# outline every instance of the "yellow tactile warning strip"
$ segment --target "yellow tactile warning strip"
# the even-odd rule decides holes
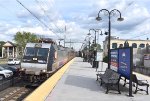
[[[25,101],[44,101],[49,94],[53,89],[58,81],[62,76],[67,69],[72,63],[74,60],[73,58],[72,60],[65,65],[57,72],[47,80],[41,85],[33,92],[28,96],[23,100]]]

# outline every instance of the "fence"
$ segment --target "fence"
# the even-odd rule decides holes
[[[133,70],[134,71],[145,75],[150,76],[150,68],[146,67],[141,67],[143,66],[139,67],[134,67]]]

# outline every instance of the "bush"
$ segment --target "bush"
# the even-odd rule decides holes
[[[103,62],[108,63],[108,56],[106,56],[103,58]]]

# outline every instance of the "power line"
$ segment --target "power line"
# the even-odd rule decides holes
[[[40,3],[38,0],[35,0],[35,1],[41,9],[46,15],[49,20],[50,20],[50,19],[49,15],[46,14],[46,10],[44,8]],[[58,28],[59,31],[62,32],[61,30],[63,30],[59,28],[56,24],[52,23],[56,28]],[[42,1],[42,3],[43,3],[43,2]]]
[[[47,2],[44,0],[39,1],[45,6],[43,7],[50,7],[48,6],[52,4]],[[62,28],[61,27],[60,32],[65,31],[64,33],[64,45],[65,47],[65,43],[66,35],[65,37],[66,31],[66,27],[65,25],[65,30]],[[59,29],[56,25],[54,26],[57,27]],[[56,7],[55,9],[57,9]],[[45,1],[45,2],[44,3],[44,1]],[[50,17],[49,16],[49,18],[50,18]]]
[[[59,38],[62,38],[58,35],[56,34],[58,33],[53,32],[52,29],[48,28],[50,27],[48,26],[43,22],[34,14],[26,7],[18,0],[16,0],[17,2],[29,12],[31,12],[29,13],[33,16],[41,23],[52,32]]]
[[[127,4],[127,6],[124,10],[124,11],[128,9],[132,4],[134,4],[135,1],[131,1],[131,2]]]

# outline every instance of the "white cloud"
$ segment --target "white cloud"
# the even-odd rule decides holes
[[[118,16],[118,14],[112,17],[111,20],[111,24],[112,24],[111,28],[111,32],[113,36],[118,36],[124,38],[128,38],[127,35],[130,35],[130,37],[135,37],[135,36],[140,34],[141,33],[149,33],[150,29],[149,22],[150,24],[150,13],[148,5],[149,1],[147,0],[109,0],[86,0],[86,2],[83,0],[19,0],[27,7],[42,21],[55,33],[59,35],[62,39],[64,37],[65,27],[66,25],[67,30],[66,35],[67,41],[71,39],[72,40],[79,42],[84,40],[89,30],[89,29],[93,28],[97,29],[102,29],[103,33],[108,30],[108,19],[105,14],[104,16],[102,13],[102,18],[103,20],[99,22],[95,20],[99,10],[102,9],[106,9],[111,10],[115,8],[121,11],[122,16],[124,17],[124,21],[120,22],[116,21]],[[8,4],[4,4],[4,0],[2,2],[4,7],[5,6],[13,8],[16,13],[17,18],[13,16],[14,17],[9,17],[9,22],[7,17],[3,12],[2,15],[6,16],[7,20],[8,21],[2,21],[1,16],[0,19],[0,33],[3,33],[3,38],[2,36],[1,40],[5,40],[9,39],[12,40],[13,35],[18,31],[28,31],[42,35],[55,38],[56,39],[58,39],[58,37],[50,31],[27,11],[16,2],[17,4],[13,2],[15,6]],[[101,44],[103,40],[105,36],[100,36],[99,39]],[[5,35],[9,35],[12,37],[5,37]],[[79,50],[80,46],[76,46]],[[35,1],[39,1],[40,2],[35,2]],[[42,9],[43,7],[44,11]]]

